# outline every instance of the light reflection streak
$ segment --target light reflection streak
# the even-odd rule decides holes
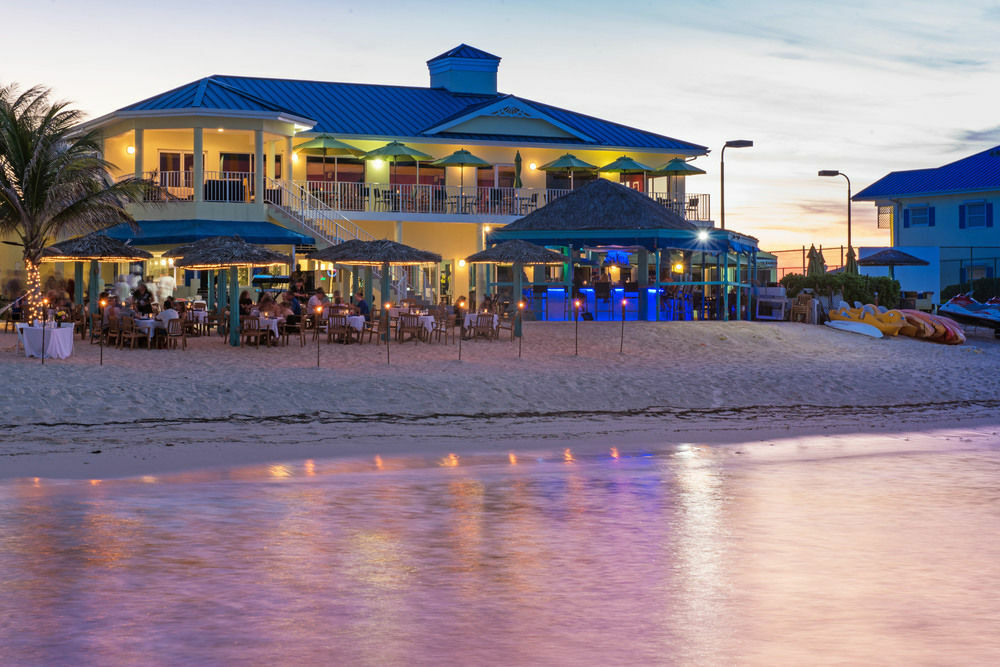
[[[565,463],[573,463],[575,460],[572,453],[570,448],[566,448],[563,453],[563,459]]]
[[[512,452],[508,454],[508,460],[511,465],[517,465],[518,461],[517,456]]]

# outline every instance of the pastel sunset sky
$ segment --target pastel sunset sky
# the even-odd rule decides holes
[[[846,242],[846,181],[818,176],[818,169],[838,169],[850,176],[855,192],[892,170],[937,166],[999,144],[1000,2],[969,0],[958,2],[830,2],[698,0],[617,3],[551,0],[368,3],[301,0],[295,3],[175,1],[167,4],[119,0],[5,2],[5,61],[0,61],[0,83],[43,84],[95,117],[211,73],[427,86],[426,60],[464,41],[501,57],[500,90],[708,146],[713,152],[695,163],[710,173],[689,179],[688,191],[711,193],[713,217],[718,220],[719,152],[726,139],[753,139],[756,147],[726,151],[726,226],[759,237],[762,249],[788,249],[811,243],[834,247]],[[876,229],[874,206],[861,202],[854,206],[854,245],[887,245],[888,233]]]

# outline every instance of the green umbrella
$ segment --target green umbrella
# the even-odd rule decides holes
[[[814,245],[812,245],[808,253],[808,261],[806,275],[812,277],[825,275],[826,271],[824,259],[821,252],[816,249]]]
[[[845,273],[857,275],[859,272],[857,259],[853,247],[848,246],[847,257],[844,269]],[[890,273],[892,273],[892,269],[890,267]]]
[[[380,159],[391,160],[395,168],[396,163],[399,158],[406,158],[412,160],[417,163],[417,179],[419,183],[419,162],[424,161],[431,161],[435,159],[431,156],[416,149],[407,146],[401,142],[397,141],[393,141],[381,147],[364,154],[363,159]]]
[[[455,166],[460,167],[461,188],[464,192],[464,167],[469,166],[491,166],[490,163],[474,155],[466,149],[461,149],[443,158],[438,159],[431,163],[432,165],[445,167],[450,166]]]
[[[518,188],[523,188],[523,183],[521,178],[522,164],[522,159],[518,150],[514,158],[515,174],[513,187]]]
[[[675,158],[652,172],[653,177],[666,176],[689,176],[705,174],[704,170],[698,168],[687,162],[682,158]]]
[[[538,168],[544,171],[565,171],[569,173],[571,184],[571,189],[574,189],[573,184],[573,177],[575,172],[597,171],[597,167],[586,162],[569,153],[568,153],[555,160],[545,164]]]
[[[337,159],[341,156],[349,156],[353,157],[362,155],[366,152],[362,150],[340,141],[329,135],[324,134],[314,138],[301,144],[295,148],[295,152],[310,155],[322,156],[324,159],[324,176],[325,172],[326,157],[333,156],[335,160],[335,182],[337,179]]]
[[[627,156],[622,156],[611,163],[599,168],[600,172],[627,174],[637,174],[650,172],[654,169]]]

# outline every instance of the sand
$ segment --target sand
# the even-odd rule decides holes
[[[231,348],[217,336],[190,339],[187,351],[104,350],[104,366],[98,366],[99,347],[77,340],[71,359],[39,361],[14,352],[14,334],[0,335],[0,365],[7,388],[2,400],[5,427],[0,435],[0,477],[94,478],[266,461],[412,451],[482,451],[556,440],[603,448],[610,440],[636,445],[668,441],[754,441],[788,434],[917,429],[1000,423],[1000,342],[987,330],[972,330],[967,345],[951,347],[905,338],[877,340],[807,324],[742,322],[626,323],[624,355],[619,353],[620,324],[585,322],[579,326],[579,355],[575,355],[573,324],[526,322],[521,359],[516,342],[464,342],[460,362],[457,344],[392,344],[388,365],[385,346],[320,344],[320,368],[316,368],[316,344],[273,348]]]

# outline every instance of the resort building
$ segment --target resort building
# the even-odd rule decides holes
[[[312,271],[318,267],[301,258],[306,251],[353,238],[388,238],[443,255],[441,266],[409,272],[409,289],[428,296],[432,285],[446,298],[469,294],[486,280],[486,269],[465,266],[462,258],[484,248],[486,234],[598,177],[623,183],[689,220],[711,227],[708,195],[688,191],[684,175],[542,168],[569,152],[579,161],[601,168],[624,156],[656,169],[679,157],[681,162],[708,154],[706,147],[497,91],[498,57],[464,44],[428,60],[429,86],[415,87],[211,75],[89,121],[85,127],[101,131],[106,159],[118,166],[113,177],[132,176],[150,181],[150,206],[136,206],[132,211],[142,230],[113,229],[112,234],[153,252],[156,257],[144,270],[155,275],[170,265],[159,257],[165,249],[206,236],[236,233],[251,241],[276,245],[298,253],[297,268]],[[435,165],[434,161],[464,149],[473,154],[464,165],[462,155]],[[299,149],[319,137],[336,148]],[[370,154],[394,141],[405,145],[398,151]],[[5,267],[17,263],[16,249],[8,248]]]
[[[1000,229],[994,223],[994,212],[1000,203],[1000,145],[940,167],[891,172],[852,197],[854,201],[872,201],[878,208],[878,226],[890,230],[892,246],[929,262],[929,267],[899,267],[896,274],[911,272],[915,279],[922,280],[921,288],[939,294],[944,287],[969,283],[975,279],[996,277],[1000,257]],[[866,255],[863,248],[859,258]]]

